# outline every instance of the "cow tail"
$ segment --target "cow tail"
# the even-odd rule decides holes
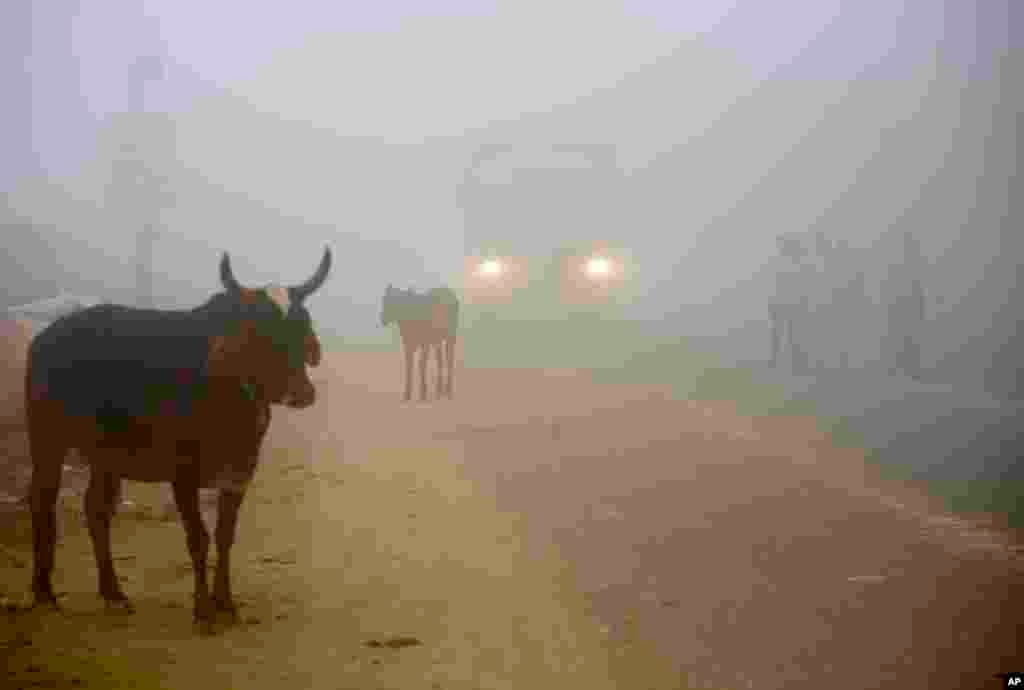
[[[452,302],[450,306],[449,334],[453,339],[457,336],[459,316],[459,301],[456,297]]]

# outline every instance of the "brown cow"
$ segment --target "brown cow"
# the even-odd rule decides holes
[[[388,285],[382,300],[381,323],[385,327],[397,320],[405,355],[405,386],[404,401],[410,401],[412,392],[413,362],[416,351],[420,351],[421,400],[427,400],[427,370],[430,348],[435,346],[437,361],[437,396],[452,398],[455,341],[457,337],[459,302],[455,292],[446,287],[436,288],[422,295],[412,290],[401,290]],[[442,375],[447,367],[447,379]]]
[[[331,255],[327,248],[316,274],[299,287],[244,288],[234,278],[227,253],[221,259],[220,276],[225,290],[193,310],[172,311],[100,305],[59,318],[36,336],[30,348],[26,377],[26,408],[33,472],[29,495],[33,522],[34,569],[32,586],[36,604],[57,606],[51,583],[56,539],[55,508],[64,456],[75,447],[92,468],[84,506],[99,573],[99,591],[110,609],[133,610],[118,581],[111,556],[110,528],[122,479],[170,483],[186,533],[195,579],[194,619],[204,634],[211,631],[215,610],[238,618],[230,587],[230,551],[245,490],[253,475],[274,403],[300,409],[314,404],[316,393],[305,367],[318,365],[321,353],[304,300],[321,286],[330,271]],[[212,596],[207,585],[207,557],[210,539],[199,512],[199,487],[220,489],[215,537],[218,556]]]

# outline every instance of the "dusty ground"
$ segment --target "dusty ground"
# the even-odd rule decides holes
[[[333,688],[676,688],[687,678],[691,687],[985,688],[994,673],[1022,666],[1020,611],[1024,611],[1024,564],[1018,536],[990,524],[947,516],[911,486],[884,484],[867,471],[857,452],[832,448],[809,419],[744,419],[727,405],[675,401],[656,387],[598,386],[583,374],[561,371],[459,371],[455,401],[401,404],[400,358],[392,354],[330,356],[316,374],[322,397],[311,411],[277,413],[260,473],[243,510],[234,585],[249,623],[210,639],[195,638],[188,624],[190,577],[181,527],[160,518],[161,492],[128,487],[139,508],[114,525],[118,567],[139,607],[136,616],[116,619],[103,614],[96,597],[91,551],[83,529],[71,518],[58,554],[57,588],[66,592],[64,617],[21,612],[8,616],[7,661],[17,683],[61,673],[89,686],[103,669],[122,674],[150,671],[168,688],[328,687]],[[0,559],[0,591],[19,596],[27,589],[29,560],[17,545]],[[396,650],[365,645],[395,635],[411,635],[423,643]],[[69,651],[62,666],[42,652],[57,646]]]

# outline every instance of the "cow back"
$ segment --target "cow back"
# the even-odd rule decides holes
[[[65,316],[52,323],[35,337],[29,351],[31,395],[62,401],[69,414],[107,417],[113,419],[171,412],[188,413],[199,386],[203,385],[209,341],[202,327],[190,313],[137,309],[112,305],[100,305]]]

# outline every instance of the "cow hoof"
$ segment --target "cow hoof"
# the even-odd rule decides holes
[[[47,597],[48,598],[38,598],[34,600],[32,606],[30,607],[32,611],[47,612],[61,612],[62,610],[56,599]]]
[[[227,602],[215,602],[215,610],[220,618],[222,618],[233,624],[239,623],[240,619],[236,605],[229,601]]]
[[[193,609],[193,622],[198,631],[202,635],[207,635],[212,634],[214,621],[216,613],[213,600],[209,598],[203,597],[201,601],[197,601]]]
[[[214,631],[213,622],[210,620],[194,620],[194,627],[199,635],[203,637],[208,637],[213,635]]]
[[[105,608],[108,613],[127,615],[134,614],[135,610],[133,604],[127,599],[109,599],[105,601]]]

